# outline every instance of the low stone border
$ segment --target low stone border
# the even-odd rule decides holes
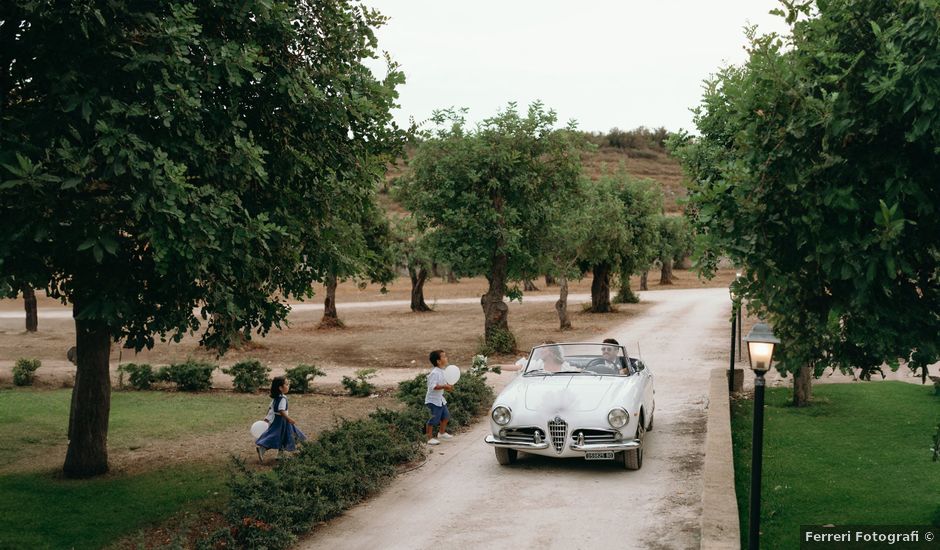
[[[701,525],[701,549],[740,549],[740,537],[738,509],[735,491],[727,370],[719,368],[711,371],[709,382],[709,395],[703,475],[703,487]]]

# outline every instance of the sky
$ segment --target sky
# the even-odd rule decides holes
[[[781,18],[767,14],[780,4],[775,0],[601,0],[597,1],[515,0],[363,0],[392,19],[377,32],[380,50],[387,51],[400,65],[408,81],[400,88],[399,108],[394,115],[399,124],[406,127],[411,116],[418,122],[427,119],[436,108],[469,107],[469,121],[476,122],[495,114],[513,100],[523,109],[536,99],[557,112],[560,123],[575,119],[582,130],[605,132],[612,128],[665,127],[672,132],[682,128],[695,131],[690,109],[698,104],[702,95],[702,82],[721,67],[746,60],[744,26],[757,25],[761,32],[782,32],[787,29]],[[373,70],[382,73],[380,63]]]

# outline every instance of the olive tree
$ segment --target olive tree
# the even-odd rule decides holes
[[[735,290],[749,299],[749,308],[768,320],[781,340],[779,369],[795,373],[794,401],[798,406],[809,402],[811,375],[827,367],[875,369],[885,362],[895,369],[902,361],[926,375],[926,366],[938,359],[940,345],[940,186],[940,109],[940,33],[939,2],[935,0],[893,2],[832,0],[816,2],[785,3],[788,36],[760,35],[750,31],[749,60],[741,66],[724,68],[709,83],[695,119],[701,136],[678,136],[671,141],[690,179],[688,211],[697,234],[697,261],[706,274],[712,274],[722,253],[746,269]]]
[[[420,228],[434,230],[437,256],[459,276],[486,275],[489,289],[480,299],[485,319],[485,342],[502,352],[512,351],[514,342],[508,326],[508,306],[503,300],[508,291],[507,281],[528,276],[541,253],[536,248],[534,235],[543,230],[549,213],[556,203],[574,188],[580,172],[580,152],[583,141],[571,128],[555,129],[556,115],[538,103],[531,104],[526,115],[519,115],[515,104],[510,103],[507,109],[471,128],[467,127],[461,115],[452,111],[436,113],[437,130],[419,145],[411,163],[412,173],[401,182],[401,195],[405,204],[414,214]]]
[[[399,134],[389,115],[402,75],[391,62],[386,78],[379,81],[362,61],[376,55],[374,28],[385,20],[377,13],[345,1],[276,3],[262,1],[181,3],[165,2],[50,3],[9,0],[0,6],[0,292],[13,297],[27,284],[72,305],[76,327],[77,360],[64,469],[66,476],[87,477],[107,472],[107,436],[110,405],[109,355],[112,341],[123,339],[136,350],[153,346],[156,338],[177,340],[199,330],[202,343],[223,352],[234,336],[268,332],[288,315],[287,297],[310,296],[312,282],[325,278],[338,229],[367,203],[377,163]]]

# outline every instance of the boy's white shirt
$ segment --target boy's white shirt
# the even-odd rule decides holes
[[[426,404],[430,403],[438,406],[442,406],[446,404],[446,400],[443,389],[435,390],[433,388],[438,385],[443,385],[447,384],[443,369],[435,365],[427,376],[428,383],[427,384],[427,391],[425,401]],[[437,402],[439,397],[440,402]]]

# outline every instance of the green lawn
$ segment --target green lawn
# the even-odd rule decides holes
[[[263,414],[267,403],[264,396],[223,393],[176,393],[157,391],[121,391],[112,394],[108,441],[109,449],[125,449],[137,447],[151,440],[174,439],[187,434],[208,433],[238,425],[248,426]],[[49,452],[52,448],[66,445],[71,389],[43,390],[18,388],[0,390],[0,464],[7,464]]]
[[[134,476],[121,476],[82,481],[58,479],[48,474],[14,474],[0,477],[0,548],[98,549],[147,526],[158,523],[186,509],[197,510],[206,507],[220,510],[227,495],[225,468],[185,464]]]
[[[130,476],[119,474],[83,481],[62,479],[47,467],[42,471],[0,475],[0,548],[101,548],[144,527],[159,523],[185,510],[220,509],[227,494],[226,482],[227,469],[220,464],[213,465],[180,463],[168,464],[154,471]],[[109,445],[110,450],[131,448],[156,440],[171,441],[180,437],[241,425],[246,427],[263,412],[264,399],[257,396],[213,393],[197,394],[158,392],[115,392],[112,397]],[[63,461],[71,390],[48,391],[19,388],[0,391],[0,465],[55,451]]]
[[[836,524],[927,525],[936,522],[940,509],[940,463],[931,462],[930,446],[940,415],[940,397],[933,396],[933,387],[897,382],[816,385],[813,389],[814,405],[799,409],[788,406],[789,388],[767,390],[764,423],[764,449],[762,474],[761,547],[768,548],[799,548],[799,525]],[[753,401],[738,400],[732,406],[732,431],[742,547],[746,547],[748,527]]]

